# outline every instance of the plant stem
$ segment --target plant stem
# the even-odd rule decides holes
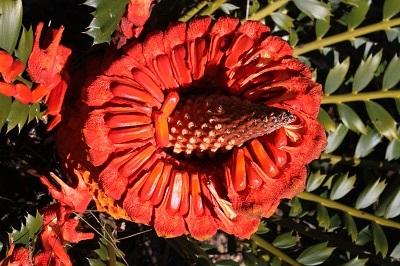
[[[208,3],[207,1],[201,1],[193,8],[186,13],[185,14],[185,15],[180,18],[179,21],[183,22],[187,22],[188,21],[204,8]]]
[[[220,6],[226,2],[226,0],[215,0],[211,5],[202,12],[201,13],[202,16],[209,16],[213,14],[214,12],[220,8]]]
[[[273,255],[277,257],[281,260],[293,266],[301,266],[301,264],[300,264],[292,258],[287,255],[279,249],[273,246],[273,245],[266,241],[261,237],[255,234],[251,236],[251,238],[255,243],[258,246],[262,248]]]
[[[357,93],[352,93],[337,95],[327,95],[323,97],[322,104],[337,104],[346,102],[361,101],[367,101],[376,99],[391,98],[400,98],[400,90],[394,89],[395,90],[387,91],[377,91],[369,92]]]
[[[383,21],[357,29],[349,29],[348,31],[335,35],[318,40],[302,45],[294,50],[294,55],[299,55],[327,46],[340,42],[353,39],[354,38],[374,32],[382,30],[385,30],[397,25],[400,25],[400,18],[395,19]]]
[[[288,0],[279,0],[270,4],[264,8],[255,13],[251,16],[250,16],[249,20],[261,20],[275,11],[290,1]]]
[[[326,207],[343,211],[355,217],[367,220],[372,221],[383,226],[395,228],[400,230],[400,223],[370,214],[337,202],[332,200],[327,199],[311,193],[307,192],[302,192],[296,196],[301,199],[314,202],[319,203]]]
[[[109,243],[107,245],[107,249],[109,258],[108,263],[107,261],[108,266],[116,266],[116,262],[117,262],[116,258],[116,254],[115,250],[114,245],[113,245]],[[105,224],[105,227],[108,234],[109,235],[111,236],[112,234],[111,230],[111,226],[107,224]],[[112,241],[111,238],[110,241]]]

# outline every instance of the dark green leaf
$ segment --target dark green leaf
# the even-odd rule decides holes
[[[98,259],[95,259],[87,258],[88,261],[90,266],[106,266],[108,265],[104,262]]]
[[[366,244],[372,240],[372,236],[371,231],[369,227],[370,226],[366,226],[360,231],[357,237],[356,244],[362,246]]]
[[[217,266],[237,266],[241,265],[237,262],[232,260],[222,260],[218,261],[214,264]]]
[[[344,219],[344,224],[348,234],[351,238],[353,242],[356,242],[358,234],[358,232],[356,224],[352,216],[347,213],[344,213],[343,217]]]
[[[5,49],[8,53],[12,54],[15,48],[19,35],[22,23],[22,11],[23,9],[21,0],[1,0],[0,3],[0,48]]]
[[[106,246],[100,242],[99,244],[100,246],[99,248],[95,250],[95,252],[101,260],[106,261],[109,259],[108,251]]]
[[[258,231],[257,229],[256,234],[265,234],[269,232],[271,230],[266,226],[266,222],[264,221],[263,221],[259,224]]]
[[[376,254],[381,253],[383,257],[386,257],[388,250],[388,244],[387,239],[384,232],[381,227],[377,224],[376,223],[372,223],[372,227],[374,244],[376,252]]]
[[[92,7],[96,9],[92,14],[94,18],[91,22],[86,33],[94,39],[94,44],[109,43],[111,39],[111,36],[116,29],[125,11],[128,0],[116,0],[112,1],[106,0],[87,0],[84,4]]]
[[[29,105],[25,105],[21,103],[17,100],[14,100],[11,106],[10,112],[7,118],[7,124],[8,122],[7,128],[7,132],[8,132],[18,125],[18,126],[19,132],[23,126],[26,122],[28,117],[29,111]]]
[[[324,19],[330,15],[330,11],[328,5],[320,1],[316,0],[293,0],[293,1],[298,8],[308,16],[311,18],[322,19]]]
[[[362,121],[355,111],[352,108],[345,104],[338,104],[338,111],[341,119],[344,124],[351,130],[356,133],[368,134],[367,133],[367,129]]]
[[[349,29],[353,29],[359,26],[365,18],[369,8],[371,1],[369,0],[360,0],[358,1],[357,2],[357,6],[354,6],[349,13],[344,16],[343,20],[347,25]]]
[[[393,118],[382,106],[377,103],[371,101],[367,101],[368,102],[365,102],[367,112],[371,121],[374,125],[377,130],[383,135],[390,140],[394,139],[395,138],[397,139],[398,137],[396,125],[397,124],[395,120]]]
[[[297,244],[298,239],[297,237],[292,235],[292,232],[288,232],[280,235],[275,238],[272,243],[275,247],[283,249],[291,248]]]
[[[381,60],[382,54],[382,50],[373,56],[372,53],[364,62],[364,59],[358,67],[355,73],[352,87],[352,91],[356,93],[359,92],[365,88],[370,82],[374,76],[374,74],[378,67]]]
[[[25,224],[22,224],[20,230],[13,229],[12,233],[10,235],[13,240],[14,244],[19,244],[28,245],[29,241],[33,239],[34,239],[35,235],[39,232],[41,228],[43,223],[43,219],[41,215],[37,211],[36,216],[33,216],[29,214],[25,217]]]
[[[42,114],[40,111],[40,105],[39,103],[35,103],[35,104],[30,105],[29,109],[28,122],[28,123],[35,119],[37,120],[41,118]]]
[[[330,217],[327,209],[323,205],[319,204],[317,206],[317,219],[319,226],[327,230],[329,229],[331,225],[330,222]]]
[[[290,201],[291,209],[290,207],[289,216],[291,217],[295,217],[300,216],[303,210],[302,207],[300,200],[296,197]]]
[[[394,87],[400,80],[400,75],[399,71],[400,67],[400,59],[396,54],[392,59],[386,69],[384,74],[383,81],[382,85],[383,89],[390,89]],[[399,5],[400,7],[400,2]]]
[[[24,64],[26,64],[31,53],[33,45],[33,32],[32,27],[27,31],[22,25],[22,31],[20,39],[18,44],[18,48],[16,49],[15,54]]]
[[[336,64],[329,72],[326,79],[324,87],[325,91],[327,95],[331,94],[337,90],[343,82],[348,71],[350,63],[350,57],[347,57],[345,60],[340,63]]]
[[[298,262],[305,265],[319,265],[323,263],[327,259],[328,259],[331,254],[334,250],[336,248],[332,247],[332,248],[327,246],[329,242],[326,242],[318,244],[309,247],[302,252],[297,259]]]
[[[367,261],[368,263],[368,258],[359,258],[358,256],[354,258],[346,263],[341,265],[342,266],[362,266],[366,265]]]
[[[11,97],[5,96],[1,94],[0,95],[0,131],[5,123],[10,111],[12,103],[12,101]]]
[[[400,12],[400,5],[398,0],[385,0],[383,8],[383,19],[386,20],[391,18]]]
[[[368,156],[374,149],[374,147],[380,143],[382,138],[379,133],[375,130],[368,127],[367,130],[367,134],[365,135],[361,135],[357,143],[355,153],[355,157],[358,158],[362,158]]]
[[[344,139],[348,131],[348,128],[342,124],[339,124],[339,125],[335,131],[329,134],[327,139],[328,143],[325,151],[328,153],[330,153],[336,150],[340,145]]]

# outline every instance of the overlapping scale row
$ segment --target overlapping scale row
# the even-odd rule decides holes
[[[195,19],[189,23],[175,23],[163,32],[159,31],[150,34],[143,43],[133,43],[127,47],[123,56],[114,60],[107,70],[91,80],[83,90],[81,101],[85,104],[80,113],[80,118],[83,128],[83,140],[90,163],[80,162],[91,170],[94,181],[99,184],[98,189],[124,210],[132,221],[153,225],[160,236],[173,237],[189,233],[197,239],[209,238],[219,229],[243,238],[249,237],[257,228],[261,218],[271,216],[282,198],[292,197],[303,189],[306,175],[305,165],[318,156],[325,144],[325,133],[316,120],[321,96],[321,86],[311,81],[311,71],[303,64],[292,56],[292,48],[279,37],[270,35],[269,28],[259,22],[249,21],[241,24],[237,19],[224,18],[214,21],[207,17]],[[174,156],[170,143],[176,137],[169,118],[184,100],[198,96],[213,97],[214,93],[264,106],[287,114],[285,122],[229,148],[223,158],[207,159]],[[60,143],[60,154],[72,154],[68,145]],[[79,159],[64,156],[66,162]],[[190,126],[190,119],[184,124]]]

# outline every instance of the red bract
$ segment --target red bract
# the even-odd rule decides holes
[[[50,130],[61,121],[61,116],[60,114],[62,105],[65,95],[69,78],[67,73],[63,70],[67,61],[72,51],[60,44],[64,28],[62,27],[51,35],[44,36],[44,40],[41,40],[43,28],[43,23],[39,23],[35,32],[35,38],[32,52],[29,58],[27,70],[33,82],[34,81],[40,85],[32,92],[32,99],[34,103],[45,97],[44,101],[47,105],[46,115],[54,116],[53,120],[49,125],[48,129]]]
[[[68,58],[72,51],[60,44],[63,31],[63,27],[55,32],[53,40],[50,35],[42,42],[48,45],[46,49],[41,49],[41,36],[43,28],[43,23],[39,23],[35,33],[35,39],[32,52],[29,58],[27,70],[32,80],[36,83],[32,91],[24,83],[13,83],[19,75],[21,75],[25,68],[24,64],[20,61],[15,59],[10,55],[4,51],[0,51],[0,72],[3,82],[0,78],[0,93],[7,96],[12,96],[22,103],[27,104],[36,103],[43,99],[47,106],[46,115],[54,116],[53,121],[49,124],[48,129],[50,130],[56,126],[61,120],[60,114],[66,91],[69,77],[64,70],[65,65]]]
[[[1,261],[0,260],[0,265],[3,266],[28,266],[32,265],[30,261],[30,253],[28,249],[20,247],[15,249],[15,245],[11,243],[8,251],[5,258]]]
[[[292,56],[292,48],[281,38],[270,35],[269,28],[258,22],[249,21],[242,24],[236,19],[222,18],[214,22],[209,18],[200,18],[188,23],[176,23],[163,32],[154,32],[141,43],[134,43],[102,73],[90,76],[82,94],[79,111],[71,108],[68,119],[59,132],[58,143],[61,157],[68,167],[78,166],[90,172],[90,185],[96,196],[98,205],[118,218],[123,210],[132,221],[153,225],[160,236],[173,237],[189,233],[197,239],[209,238],[219,229],[245,239],[256,231],[261,217],[270,217],[282,198],[290,198],[303,190],[306,176],[306,164],[318,157],[325,145],[325,132],[316,120],[322,94],[320,85],[311,80],[311,70]],[[80,150],[77,145],[86,145],[86,151]],[[83,126],[83,140],[79,130]]]
[[[144,25],[148,19],[153,5],[153,0],[130,0],[125,14],[122,18],[117,31],[117,38],[118,42],[117,46],[120,47],[124,45],[128,40],[134,37],[137,38],[143,29]]]

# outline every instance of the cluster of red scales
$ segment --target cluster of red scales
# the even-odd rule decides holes
[[[59,128],[58,141],[60,155],[67,168],[81,171],[95,198],[98,209],[106,211],[112,216],[152,225],[160,236],[173,237],[188,233],[198,239],[210,238],[218,229],[245,238],[255,232],[261,219],[272,215],[281,199],[291,197],[303,190],[306,176],[306,164],[318,157],[325,144],[325,132],[316,120],[321,98],[321,86],[312,80],[310,69],[292,56],[292,48],[281,38],[270,35],[268,27],[258,22],[248,21],[241,24],[237,19],[225,18],[213,21],[209,18],[199,18],[187,23],[175,23],[162,32],[153,32],[141,43],[133,43],[101,73],[93,73],[88,78],[76,107],[67,110],[65,122]]]

